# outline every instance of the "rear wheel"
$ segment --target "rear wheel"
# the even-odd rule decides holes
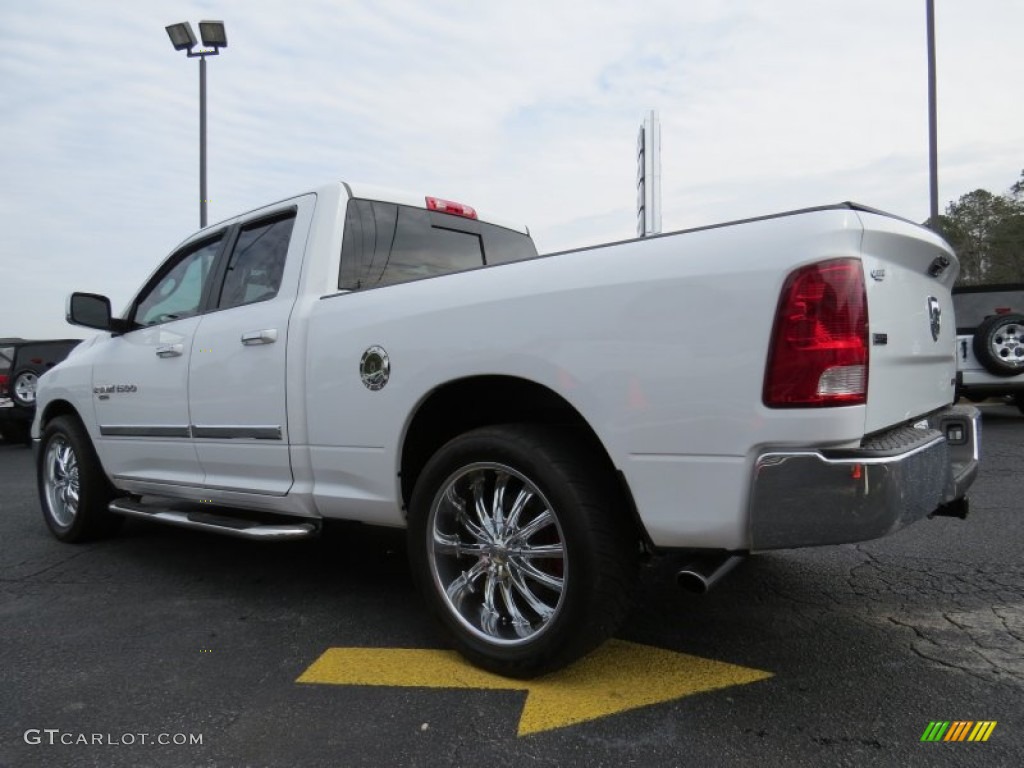
[[[616,630],[629,610],[637,563],[637,536],[617,502],[622,496],[609,480],[610,470],[586,441],[554,428],[526,425],[481,428],[451,440],[431,458],[417,482],[410,507],[409,554],[415,580],[428,605],[461,653],[482,668],[510,677],[530,677],[560,668],[593,649]]]
[[[107,506],[116,493],[104,474],[87,433],[79,421],[72,416],[66,415],[55,418],[46,425],[42,435],[37,472],[38,488],[45,521],[55,537],[64,542],[79,542],[114,533],[124,519],[108,511]]]

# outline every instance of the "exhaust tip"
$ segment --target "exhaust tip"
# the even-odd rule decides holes
[[[689,563],[677,573],[677,584],[682,588],[694,594],[705,594],[735,567],[746,559],[746,555],[731,553],[716,555],[707,555],[697,558]]]
[[[692,570],[685,569],[678,572],[677,577],[677,584],[684,590],[693,594],[705,594],[709,591],[710,587],[707,580],[700,574]]]

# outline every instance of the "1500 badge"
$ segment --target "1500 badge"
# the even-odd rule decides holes
[[[92,388],[95,395],[107,395],[117,393],[134,393],[138,391],[138,387],[133,384],[114,384],[110,385],[103,385]]]

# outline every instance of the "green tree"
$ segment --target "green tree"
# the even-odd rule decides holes
[[[937,229],[955,250],[961,263],[961,272],[957,284],[968,285],[1024,282],[1024,170],[1021,177],[1006,194],[996,195],[982,188],[963,195],[958,200],[948,203],[945,214],[940,216]]]

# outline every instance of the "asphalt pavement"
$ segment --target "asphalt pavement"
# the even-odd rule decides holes
[[[1024,416],[1008,406],[985,405],[983,461],[968,520],[938,519],[920,522],[886,539],[868,543],[753,556],[705,597],[679,591],[669,559],[646,568],[637,607],[606,654],[607,664],[579,677],[584,697],[623,664],[641,662],[628,680],[658,689],[661,673],[645,677],[643,656],[691,659],[757,672],[719,687],[520,735],[530,690],[474,687],[472,673],[446,672],[466,687],[309,682],[308,671],[331,649],[444,651],[444,644],[412,590],[401,532],[340,525],[319,540],[282,544],[250,543],[129,520],[119,537],[86,545],[64,545],[50,537],[39,512],[30,450],[0,443],[0,766],[733,766],[1024,766],[1024,542]],[[920,741],[935,722],[996,722],[986,742]],[[634,654],[624,661],[611,654],[623,648]],[[389,676],[402,665],[383,664]]]

